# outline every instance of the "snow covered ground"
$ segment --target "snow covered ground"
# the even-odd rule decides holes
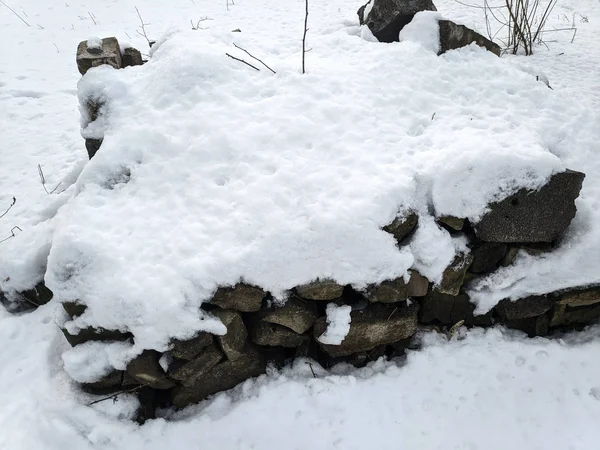
[[[408,42],[392,47],[370,42],[368,33],[358,27],[355,12],[362,2],[312,0],[307,76],[298,75],[304,1],[239,0],[227,10],[224,1],[177,0],[168,4],[154,0],[137,4],[152,38],[158,38],[172,26],[190,29],[189,22],[207,16],[213,19],[200,24],[209,27],[175,39],[210,41],[221,51],[223,32],[241,28],[238,42],[279,70],[275,79],[266,72],[248,75],[232,61],[198,52],[232,77],[224,82],[226,106],[243,108],[243,99],[260,104],[270,99],[244,89],[244,82],[278,93],[273,80],[286,80],[298,103],[288,111],[282,105],[268,118],[287,134],[280,141],[282,160],[264,160],[252,167],[262,176],[269,170],[302,177],[290,190],[324,181],[326,173],[311,175],[310,157],[299,167],[285,165],[284,139],[295,138],[310,156],[310,128],[285,122],[297,112],[324,104],[314,122],[329,125],[332,148],[339,148],[342,157],[359,157],[340,146],[371,129],[373,146],[389,135],[422,152],[432,143],[439,148],[450,146],[449,158],[457,157],[462,142],[481,148],[489,132],[536,164],[537,182],[562,166],[588,173],[575,220],[560,250],[547,257],[522,257],[516,268],[497,273],[472,292],[484,310],[501,298],[600,282],[600,162],[598,155],[600,134],[600,6],[596,0],[560,1],[550,24],[562,29],[574,22],[578,29],[574,43],[567,32],[557,31],[534,56],[496,59],[484,54],[476,59],[468,49],[440,58]],[[140,428],[115,418],[130,416],[135,401],[104,402],[89,408],[82,405],[91,398],[78,392],[63,370],[61,355],[67,348],[56,324],[62,320],[54,302],[27,316],[13,316],[0,311],[0,448],[221,448],[416,448],[594,448],[600,436],[600,364],[594,356],[600,349],[599,328],[560,341],[528,340],[494,331],[469,333],[465,340],[448,343],[433,340],[403,364],[396,362],[338,375],[321,373],[315,380],[305,364],[281,374],[273,373],[180,414],[173,424],[159,419]],[[148,44],[136,33],[139,23],[133,1],[105,2],[87,0],[78,2],[17,0],[8,3],[31,27],[0,5],[0,211],[16,196],[18,202],[0,222],[1,240],[17,225],[19,237],[0,244],[0,276],[3,288],[23,289],[32,281],[22,274],[43,273],[51,239],[58,229],[56,244],[64,246],[57,258],[82,250],[68,237],[88,231],[87,246],[109,216],[79,210],[74,229],[69,210],[74,193],[111,166],[101,155],[85,168],[87,158],[80,135],[74,52],[78,42],[91,36],[113,36],[144,50]],[[391,161],[387,176],[369,186],[371,199],[384,192],[379,205],[364,204],[362,220],[373,219],[373,230],[391,218],[397,205],[390,201],[406,192],[417,198],[411,180],[395,180],[400,162],[413,171],[416,158]],[[335,93],[356,93],[357,102],[369,100],[362,75],[379,70],[390,70],[369,81],[380,90],[379,105],[386,112],[401,108],[397,120],[377,121],[370,112],[335,103]],[[467,153],[453,171],[437,172],[440,162],[423,170],[425,191],[440,208],[456,197],[444,181],[459,177],[458,169],[482,156]],[[336,200],[356,193],[364,181],[340,170],[337,197],[317,196],[317,206],[334,214],[357,213]],[[240,127],[248,133],[252,108],[233,111],[227,123],[228,133],[210,137],[225,150],[239,148],[234,131]],[[435,2],[443,16],[483,30],[481,11],[446,0]],[[132,277],[93,287],[157,293],[173,301],[181,287],[146,285]],[[386,98],[386,81],[414,81],[410,60],[423,65],[420,97],[395,85],[394,96],[404,94],[411,103],[397,106],[395,97]],[[477,84],[449,93],[456,86],[440,84],[429,93],[430,81],[466,79],[456,75],[459,62],[471,65]],[[383,253],[366,272],[394,258],[396,275],[413,265],[412,255]],[[157,209],[150,231],[171,227],[182,205],[174,204],[172,210]],[[148,265],[145,269],[178,276],[199,266]],[[506,163],[508,153],[489,148],[489,169]],[[322,267],[306,265],[290,283],[308,281]],[[214,118],[195,110],[198,127],[219,127]],[[57,194],[47,194],[39,183],[38,164],[42,167],[49,191],[59,184]],[[225,153],[224,174],[213,173],[215,187],[229,183]],[[254,145],[273,130],[254,125]],[[166,185],[176,198],[194,195],[180,186]],[[369,174],[370,154],[358,159],[362,177]],[[161,336],[143,336],[143,327],[135,333],[151,345],[161,345]],[[112,256],[122,241],[96,243]],[[533,77],[540,70],[548,76],[553,92]],[[437,260],[422,249],[416,251],[424,266]],[[152,149],[159,154],[164,136],[158,127]],[[354,268],[329,267],[333,275],[347,276]],[[466,188],[484,196],[468,178],[459,178]],[[154,249],[159,257],[170,258],[168,245]],[[85,205],[110,214],[114,206],[103,210],[101,201]],[[135,210],[118,209],[124,220],[135,217]],[[248,166],[236,167],[248,186]],[[186,87],[185,76],[169,88]],[[285,230],[304,237],[309,229]],[[349,233],[355,237],[367,228],[357,227]],[[170,311],[166,309],[153,311],[155,319]],[[108,140],[101,152],[111,154]],[[128,261],[120,262],[121,270],[127,271]],[[317,231],[330,229],[316,222]],[[150,113],[140,110],[142,121]],[[175,227],[172,238],[182,235]],[[476,215],[477,203],[468,212]]]

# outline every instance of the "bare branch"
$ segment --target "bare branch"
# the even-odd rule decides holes
[[[87,406],[90,406],[107,400],[114,399],[115,399],[120,395],[128,393],[134,392],[148,385],[146,384],[138,386],[128,390],[123,390],[118,392],[114,394],[94,401],[87,404]]]
[[[32,26],[28,23],[15,11],[2,0],[0,0],[0,3],[6,7],[7,8],[24,23],[29,27],[31,27]]]
[[[15,237],[16,236],[14,232],[15,229],[17,229],[22,232],[22,230],[20,227],[16,226],[14,226],[11,230],[11,235],[6,238],[2,240],[0,240],[0,243],[2,243],[10,239]],[[39,306],[38,304],[37,306]]]
[[[140,21],[140,29],[143,31],[136,30],[136,32],[147,40],[149,46],[151,47],[151,42],[147,35],[145,28],[145,26],[150,25],[149,23],[144,23],[144,22],[137,6],[135,6],[135,9],[137,13],[138,17]]]
[[[304,29],[302,43],[302,73],[305,74],[305,64],[306,44],[306,35],[308,30],[307,26],[308,22],[309,7],[309,3],[308,0],[305,0],[305,12]]]
[[[4,217],[16,203],[16,197],[13,196],[12,202],[10,206],[7,208],[5,212],[0,215],[0,218]]]
[[[233,59],[243,63],[249,66],[257,71],[260,71],[260,69],[251,64],[246,61],[242,59],[237,58],[233,56],[228,53],[226,53],[227,56]]]
[[[276,72],[260,59],[254,56],[249,52],[245,49],[241,47],[234,43],[233,44],[234,46],[239,49],[243,51],[249,55],[252,58],[258,61],[259,62],[274,74],[276,74]]]

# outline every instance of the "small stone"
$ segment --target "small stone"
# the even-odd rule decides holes
[[[87,306],[83,304],[76,302],[64,302],[63,301],[62,306],[65,311],[69,316],[72,319],[76,317],[80,316],[84,313],[87,308]]]
[[[529,318],[538,316],[543,314],[550,310],[552,306],[556,303],[556,299],[553,299],[547,296],[532,296],[512,301],[508,299],[501,300],[496,306],[495,309],[502,318],[508,320],[516,320]]]
[[[400,243],[410,234],[414,231],[418,223],[418,214],[412,213],[405,217],[396,217],[390,224],[383,227],[382,230],[388,233],[393,235],[397,242]]]
[[[570,291],[562,294],[560,299],[558,303],[563,305],[567,305],[571,307],[577,307],[593,305],[593,304],[600,303],[600,288],[593,288],[593,289]]]
[[[557,304],[553,312],[550,324],[551,327],[564,326],[570,327],[586,325],[590,324],[596,321],[600,318],[600,304],[595,303],[587,306],[571,307],[564,304]]]
[[[173,340],[170,352],[173,357],[185,360],[192,360],[202,352],[208,346],[213,343],[213,335],[205,332],[200,332],[197,336],[189,340],[182,341],[180,340]]]
[[[417,302],[407,307],[405,304],[387,305],[376,303],[361,311],[352,311],[350,329],[348,333],[340,345],[332,345],[320,344],[321,348],[332,357],[346,356],[355,353],[371,350],[380,345],[393,343],[411,337],[417,330],[417,313],[419,308]],[[316,339],[324,333],[327,327],[326,317],[320,317],[315,323],[313,334]]]
[[[317,308],[316,304],[310,301],[302,300],[295,298],[290,298],[283,306],[270,308],[260,312],[260,316],[263,321],[283,326],[288,328],[299,334],[302,334],[312,327],[318,316]]]
[[[240,283],[232,287],[218,288],[210,303],[218,306],[223,309],[231,309],[243,312],[254,312],[260,310],[264,297],[265,299],[266,294],[261,288],[242,283]]]
[[[514,320],[510,320],[503,323],[509,328],[514,329],[522,331],[528,334],[529,337],[544,336],[548,334],[549,324],[549,320],[548,315],[544,314],[539,316],[522,319]]]
[[[117,330],[108,330],[100,328],[97,329],[92,327],[88,327],[79,331],[77,334],[70,334],[66,329],[62,329],[63,334],[71,346],[75,346],[90,341],[124,341],[133,338],[133,334],[126,332],[121,332]]]
[[[247,342],[248,333],[241,316],[238,312],[230,310],[223,310],[217,309],[213,311],[214,315],[218,317],[227,328],[227,332],[225,335],[216,337],[223,351],[229,360],[233,361],[245,354]]]
[[[127,373],[142,384],[155,389],[169,389],[177,385],[172,380],[168,379],[165,373],[159,363],[160,354],[158,352],[150,350],[145,350],[145,351],[127,364]]]
[[[118,40],[114,37],[111,37],[102,39],[102,47],[100,52],[93,50],[90,52],[87,45],[88,41],[83,41],[78,44],[76,59],[79,72],[83,75],[91,68],[106,64],[118,69],[121,67],[121,54]]]
[[[224,356],[222,352],[213,344],[206,348],[195,358],[174,369],[169,371],[169,376],[174,379],[180,381],[183,385],[188,386],[192,385],[197,379],[206,373],[220,362]]]
[[[436,288],[441,293],[452,295],[458,295],[463,284],[466,273],[473,260],[472,254],[458,253],[452,262],[445,270],[442,277],[442,280]]]
[[[302,298],[312,300],[318,300],[327,301],[336,299],[342,296],[344,287],[331,280],[325,279],[323,280],[317,280],[307,284],[296,287],[297,294]]]
[[[85,139],[85,144],[89,159],[91,160],[93,158],[100,148],[102,144],[103,140],[101,139]]]
[[[407,287],[408,291],[407,292],[409,297],[421,297],[427,295],[429,288],[429,280],[425,277],[416,271],[409,270],[410,274],[409,282]]]
[[[442,216],[438,218],[438,222],[445,225],[455,231],[459,231],[463,229],[465,223],[465,219],[463,219],[453,216]]]
[[[440,49],[438,54],[442,54],[450,50],[456,49],[470,45],[472,42],[498,56],[502,53],[500,46],[471,29],[463,25],[460,25],[448,20],[440,20],[438,23],[439,27],[440,43]]]
[[[575,199],[579,196],[585,174],[570,170],[552,176],[547,184],[536,191],[531,191],[523,189],[503,200],[489,205],[489,212],[474,226],[477,237],[481,240],[491,242],[518,243],[551,242],[557,239],[568,227],[576,213]]]
[[[46,304],[53,298],[53,294],[51,290],[46,287],[44,282],[40,281],[33,289],[26,290],[21,292],[20,295],[26,298],[30,302],[34,305],[39,306]]]
[[[95,382],[91,383],[82,383],[81,386],[82,390],[85,392],[96,395],[108,395],[112,393],[117,392],[121,390],[122,381],[124,372],[120,371],[113,371],[99,380]]]
[[[303,335],[298,334],[286,327],[279,325],[259,320],[257,320],[250,329],[250,334],[252,341],[258,345],[265,346],[279,347],[294,348],[299,346],[309,338]]]
[[[121,56],[122,60],[121,61],[121,66],[122,68],[134,66],[138,66],[143,64],[142,56],[140,51],[132,47],[127,47],[124,51]]]
[[[474,315],[475,305],[471,303],[468,295],[463,293],[459,294],[455,296],[441,293],[434,289],[423,299],[420,311],[420,321],[426,323],[437,321],[445,325],[451,326],[464,319],[466,326],[488,326],[493,324],[492,311],[484,315]]]
[[[469,271],[475,273],[488,273],[496,270],[500,261],[504,258],[508,250],[507,244],[501,243],[489,243],[482,243],[474,248],[471,253],[473,257],[473,261],[469,267]]]
[[[365,296],[369,299],[370,302],[377,303],[377,302],[384,303],[392,303],[404,301],[408,298],[408,285],[404,280],[402,276],[393,280],[387,280],[380,283],[380,284],[368,286],[365,292]]]

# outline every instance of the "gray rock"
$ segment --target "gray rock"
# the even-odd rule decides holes
[[[532,256],[538,256],[548,252],[552,251],[552,245],[548,243],[538,243],[534,244],[530,244],[526,245],[520,244],[514,245],[509,245],[506,254],[500,262],[502,266],[508,266],[512,264],[521,250]]]
[[[175,386],[177,384],[169,379],[166,375],[159,363],[160,354],[158,352],[151,350],[145,350],[141,354],[131,361],[128,364],[126,369],[128,374],[143,385],[146,385],[155,389],[169,389]]]
[[[551,242],[560,236],[568,227],[576,212],[575,200],[578,196],[585,176],[582,172],[568,171],[551,176],[550,181],[537,191],[530,191],[523,189],[503,200],[489,205],[490,210],[475,227],[475,232],[478,238],[485,241],[510,243],[523,242]]]
[[[455,296],[442,293],[434,289],[423,299],[420,311],[420,321],[426,323],[437,321],[445,325],[451,326],[464,319],[466,326],[490,326],[493,322],[491,311],[484,315],[474,315],[475,305],[471,303],[467,294],[462,293]]]
[[[363,310],[351,312],[351,323],[349,332],[340,345],[329,345],[318,343],[328,355],[334,357],[346,356],[351,354],[370,350],[380,345],[393,343],[408,338],[414,334],[417,328],[417,321],[418,305],[414,303],[408,307],[404,304],[392,305],[374,304]],[[324,333],[327,327],[326,317],[321,317],[316,321],[313,332],[316,339]]]
[[[173,340],[170,352],[173,357],[185,360],[189,360],[193,359],[197,356],[207,347],[213,343],[213,335],[205,332],[201,332],[195,337],[185,341],[177,340]]]
[[[257,350],[247,349],[247,351],[234,361],[225,361],[218,364],[202,376],[196,379],[192,385],[188,386],[181,386],[173,390],[172,397],[172,402],[175,407],[182,408],[193,403],[196,403],[215,393],[230,389],[249,378],[255,377],[264,373],[265,367],[265,362],[263,357]]]
[[[253,342],[258,345],[265,346],[295,348],[299,346],[309,339],[304,335],[298,334],[286,327],[272,323],[269,323],[258,319],[250,328],[250,336]]]
[[[169,376],[174,379],[180,381],[183,385],[188,386],[193,385],[198,378],[202,376],[214,367],[223,359],[224,355],[217,347],[217,346],[213,344],[202,350],[202,351],[198,356],[182,365],[178,365],[172,371],[169,367]]]
[[[414,231],[418,223],[418,215],[414,213],[410,213],[407,217],[397,217],[389,224],[383,227],[383,231],[393,235],[396,240],[399,244],[410,234]]]
[[[91,160],[93,158],[100,148],[102,144],[103,140],[101,139],[85,139],[85,144],[89,159]]]
[[[295,298],[289,298],[284,306],[270,308],[260,312],[260,317],[263,321],[283,326],[288,328],[299,334],[305,333],[308,329],[312,327],[318,316],[316,304],[310,301],[302,300]]]
[[[34,288],[23,291],[18,294],[23,297],[31,304],[36,306],[40,306],[46,304],[53,298],[53,294],[51,290],[46,287],[44,281],[37,283]]]
[[[562,305],[566,305],[570,307],[575,307],[588,306],[600,303],[600,287],[587,289],[570,291],[562,294],[560,299],[557,303]]]
[[[246,349],[248,334],[246,327],[239,313],[231,310],[218,310],[212,311],[222,322],[227,327],[227,332],[225,335],[216,337],[223,351],[229,360],[234,361],[245,353]]]
[[[399,41],[399,34],[402,28],[409,23],[417,12],[424,11],[438,11],[431,0],[371,0],[373,5],[367,17],[364,17],[364,12],[367,5],[362,6],[357,12],[361,25],[367,25],[375,37],[381,42],[395,42]]]
[[[455,231],[459,231],[463,228],[465,223],[465,219],[460,218],[453,216],[441,216],[436,220],[440,223],[445,225]]]
[[[312,300],[318,300],[327,301],[336,299],[342,296],[344,287],[331,280],[325,279],[323,280],[317,280],[307,284],[295,287],[297,295],[302,298]]]
[[[482,243],[474,248],[472,251],[473,261],[469,267],[469,271],[475,273],[488,273],[496,270],[500,262],[506,255],[508,248],[506,244],[502,243]]]
[[[474,257],[470,254],[459,253],[452,262],[445,270],[442,277],[442,280],[436,288],[441,293],[452,295],[458,295],[463,284],[464,283],[465,275]]]
[[[495,309],[499,316],[507,320],[516,320],[529,318],[539,316],[549,311],[557,300],[548,296],[532,296],[512,301],[509,299],[505,299],[501,301],[496,305]]]
[[[124,341],[133,338],[133,334],[126,332],[121,332],[117,330],[108,330],[100,328],[97,329],[92,327],[90,327],[80,330],[78,334],[70,334],[66,329],[62,329],[63,334],[71,346],[75,346],[90,341]]]
[[[122,60],[121,61],[121,66],[122,68],[141,65],[143,64],[142,56],[140,51],[132,47],[129,47],[124,50],[121,56]]]
[[[448,20],[439,20],[440,46],[439,55],[450,50],[457,49],[469,45],[473,42],[500,57],[501,51],[500,46],[471,29]]]
[[[522,331],[528,334],[529,337],[544,336],[548,334],[549,326],[549,319],[547,314],[541,314],[543,315],[522,319],[505,321],[504,323],[508,328],[515,329]]]
[[[415,271],[409,271],[411,275],[407,284],[402,276],[393,280],[387,280],[377,285],[369,285],[365,291],[365,295],[372,303],[393,303],[403,301],[410,297],[417,296],[423,296],[427,294],[429,283],[427,279]]]
[[[550,327],[573,327],[590,324],[596,321],[600,318],[600,303],[595,303],[574,307],[559,303],[555,307],[551,316]]]
[[[110,37],[108,38],[102,39],[102,48],[100,52],[93,51],[89,52],[87,45],[87,41],[80,42],[77,49],[76,59],[79,72],[83,75],[91,68],[106,64],[107,64],[117,69],[121,68],[121,54],[118,40],[114,37]]]
[[[425,277],[416,271],[410,270],[410,277],[408,285],[408,297],[421,297],[427,295],[429,288],[429,280]]]
[[[87,306],[83,304],[76,302],[64,302],[63,301],[62,306],[65,311],[69,316],[72,319],[76,317],[80,316],[84,313],[87,308]]]
[[[216,305],[223,309],[231,309],[243,312],[254,312],[260,310],[262,302],[266,295],[266,294],[261,288],[242,283],[239,283],[233,287],[219,288],[213,297],[211,303]]]
[[[82,390],[88,393],[96,395],[108,395],[112,393],[117,392],[121,390],[121,385],[123,377],[123,371],[113,371],[99,380],[95,382],[91,383],[82,383],[81,386]]]

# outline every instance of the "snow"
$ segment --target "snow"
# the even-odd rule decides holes
[[[96,36],[95,36],[88,38],[88,39],[86,43],[88,49],[96,50],[97,49],[102,49],[102,39]]]
[[[18,202],[0,222],[0,241],[15,229],[16,237],[0,244],[0,289],[11,293],[29,288],[43,277],[58,293],[55,301],[31,314],[13,317],[0,309],[0,449],[177,448],[386,448],[392,440],[398,448],[595,448],[599,439],[598,328],[559,340],[529,340],[497,330],[471,331],[463,341],[432,342],[403,362],[379,363],[362,370],[314,368],[318,379],[301,359],[293,369],[268,374],[183,412],[172,424],[160,419],[139,427],[122,419],[132,417],[137,401],[131,396],[86,407],[94,398],[78,390],[64,369],[91,381],[145,347],[163,349],[168,335],[186,338],[200,328],[223,334],[222,324],[210,316],[197,317],[197,307],[211,295],[217,284],[233,284],[241,277],[285,296],[285,289],[322,275],[359,286],[402,275],[413,267],[434,280],[462,243],[436,227],[432,217],[448,213],[477,218],[488,203],[521,186],[535,187],[566,167],[587,173],[573,223],[557,250],[541,257],[521,254],[515,263],[472,286],[469,293],[483,312],[502,299],[600,283],[600,147],[599,4],[589,0],[561,0],[548,27],[564,28],[576,20],[577,36],[558,31],[530,57],[496,57],[471,46],[437,57],[420,43],[378,44],[367,29],[359,27],[355,12],[362,2],[311,1],[306,75],[299,74],[304,2],[239,0],[227,11],[222,1],[147,1],[139,8],[154,39],[173,27],[189,30],[172,32],[151,50],[152,62],[142,68],[92,69],[81,83],[80,95],[99,82],[113,108],[106,120],[85,130],[107,139],[97,157],[89,163],[80,137],[75,47],[86,36],[114,36],[148,53],[132,0],[64,2],[20,0],[10,5],[33,26],[29,27],[1,5],[0,27],[9,38],[0,40],[0,86],[0,206]],[[72,330],[90,325],[132,331],[139,346],[71,351],[57,327],[63,323],[57,302],[80,296],[90,300],[89,312],[66,326]],[[411,209],[421,214],[421,225],[409,247],[401,249],[379,227]],[[482,12],[447,0],[435,2],[442,16],[484,30]],[[247,58],[232,42],[260,57],[278,72],[255,72],[223,54]],[[209,15],[209,30],[189,31],[190,19]],[[37,165],[41,165],[45,177],[50,195],[41,186]],[[535,78],[545,73],[553,90]]]
[[[340,345],[348,334],[350,330],[351,317],[350,315],[352,307],[348,305],[339,306],[333,303],[329,303],[326,307],[326,313],[327,327],[324,333],[316,339],[323,344],[336,345]]]
[[[443,17],[440,13],[435,11],[424,11],[416,13],[410,23],[403,28],[400,32],[399,39],[402,42],[410,41],[420,44],[423,48],[436,54],[440,51],[439,30],[438,21]]]

